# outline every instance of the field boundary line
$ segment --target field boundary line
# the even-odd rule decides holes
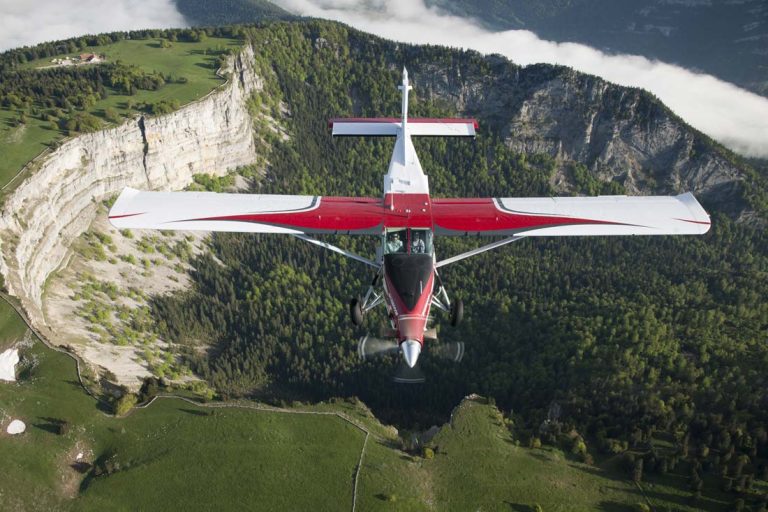
[[[350,424],[365,434],[364,440],[355,470],[355,475],[353,480],[352,499],[352,512],[355,512],[357,503],[357,494],[359,477],[362,467],[368,440],[372,433],[364,426],[341,412],[335,411],[312,411],[288,409],[279,407],[268,406],[257,403],[222,402],[212,403],[202,403],[187,397],[169,394],[158,394],[153,397],[147,402],[143,404],[135,406],[131,411],[138,409],[146,409],[158,399],[173,399],[180,400],[195,406],[214,409],[234,408],[267,412],[289,414],[297,414],[323,416],[334,416]]]

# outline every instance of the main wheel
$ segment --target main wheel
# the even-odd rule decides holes
[[[460,299],[456,299],[451,306],[450,318],[450,322],[453,327],[456,327],[462,321],[463,317],[463,301]]]
[[[361,307],[361,301],[359,297],[357,298],[353,298],[350,302],[350,315],[352,323],[357,326],[361,325],[363,321],[363,313]]]

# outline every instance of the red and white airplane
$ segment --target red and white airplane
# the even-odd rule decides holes
[[[472,119],[408,119],[409,76],[404,69],[402,83],[402,114],[400,118],[362,118],[334,119],[329,122],[333,136],[395,136],[394,149],[384,181],[383,197],[375,198],[284,195],[262,195],[197,192],[146,192],[126,187],[114,204],[108,217],[116,228],[191,230],[289,234],[376,268],[376,276],[363,299],[354,299],[350,306],[353,323],[360,324],[366,312],[383,303],[387,309],[391,323],[389,350],[400,350],[407,365],[413,369],[423,348],[425,339],[435,339],[435,331],[427,326],[432,306],[449,313],[454,326],[460,321],[463,307],[460,301],[451,303],[437,271],[444,266],[527,237],[556,236],[705,234],[711,226],[709,216],[690,192],[673,197],[659,196],[638,197],[618,196],[517,198],[431,198],[428,184],[412,142],[415,136],[476,136],[477,122]],[[438,261],[434,249],[435,236],[485,235],[505,238],[462,254]],[[380,237],[381,245],[374,260],[353,254],[310,236],[319,234],[370,235]]]

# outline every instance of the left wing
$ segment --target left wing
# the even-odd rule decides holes
[[[383,229],[385,211],[380,199],[289,195],[263,195],[202,192],[149,192],[125,188],[109,211],[109,220],[117,228],[153,229],[168,230],[192,230],[267,233],[306,234],[380,234]]]
[[[612,235],[661,235],[704,234],[710,229],[710,220],[708,215],[690,192],[676,196],[609,196],[587,197],[440,199],[432,199],[433,221],[436,235],[569,236]]]

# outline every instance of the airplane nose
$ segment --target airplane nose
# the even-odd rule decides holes
[[[404,358],[406,363],[410,368],[414,367],[417,361],[420,354],[421,349],[421,345],[418,341],[412,340],[405,340],[400,346]]]

